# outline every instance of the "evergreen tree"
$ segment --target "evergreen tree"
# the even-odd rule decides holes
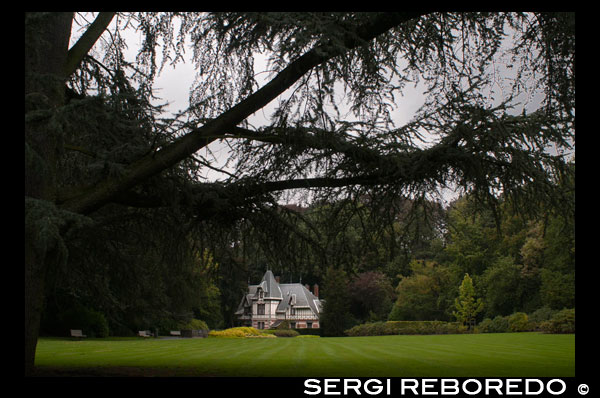
[[[319,322],[322,336],[331,337],[344,335],[344,330],[351,327],[350,306],[350,297],[348,293],[348,279],[345,271],[335,267],[329,266],[325,275],[322,290],[322,294],[324,303]]]
[[[459,295],[455,300],[455,305],[456,311],[452,312],[458,321],[469,326],[470,329],[474,325],[476,317],[483,309],[484,306],[481,298],[475,299],[475,291],[472,280],[469,274],[465,274],[459,290]]]

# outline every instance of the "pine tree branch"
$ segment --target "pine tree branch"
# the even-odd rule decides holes
[[[409,184],[418,181],[432,179],[455,163],[465,162],[469,158],[461,152],[446,144],[440,144],[432,148],[424,150],[416,150],[411,153],[383,156],[378,157],[376,163],[385,167],[374,168],[369,172],[359,175],[344,177],[327,177],[296,178],[273,181],[258,181],[252,178],[244,178],[228,183],[198,183],[188,187],[186,191],[191,192],[193,205],[198,211],[196,215],[207,218],[216,215],[218,211],[228,212],[232,209],[275,192],[293,189],[326,188],[338,188],[356,185],[369,186],[378,186],[402,183]],[[138,194],[128,192],[123,194],[115,195],[111,202],[137,207],[158,207],[167,206],[172,204],[157,197],[142,196]],[[409,164],[413,167],[403,167]],[[189,197],[183,200],[189,201]]]
[[[68,77],[78,68],[81,62],[108,26],[116,13],[114,12],[100,12],[94,21],[74,45],[69,49],[65,66],[65,76]]]
[[[363,161],[375,161],[381,158],[381,154],[377,150],[367,146],[360,146],[345,140],[335,132],[321,129],[296,127],[284,128],[269,128],[264,131],[256,131],[236,126],[230,130],[230,134],[220,137],[225,139],[232,138],[251,140],[275,144],[300,146],[309,149],[326,150],[344,154],[349,157]]]
[[[255,112],[262,108],[290,87],[311,69],[328,60],[343,53],[345,49],[330,46],[329,43],[322,43],[292,62],[268,83],[229,110],[203,126],[192,131],[161,150],[145,157],[130,165],[124,176],[106,180],[98,185],[86,194],[63,203],[63,208],[80,213],[87,214],[97,209],[107,203],[115,196],[122,192],[126,192],[134,186],[148,178],[174,165],[215,140]],[[347,50],[370,40],[396,26],[422,15],[424,13],[387,13],[371,20],[362,26],[357,27],[354,35],[347,35],[344,41]]]

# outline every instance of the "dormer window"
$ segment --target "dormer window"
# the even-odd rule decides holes
[[[264,292],[263,290],[259,288],[258,291],[258,295],[259,299],[263,299],[264,297]]]

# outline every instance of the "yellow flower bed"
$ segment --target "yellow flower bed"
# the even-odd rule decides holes
[[[275,336],[261,332],[257,329],[252,327],[237,327],[219,331],[209,331],[209,337],[236,337],[240,338],[249,337],[275,337]]]

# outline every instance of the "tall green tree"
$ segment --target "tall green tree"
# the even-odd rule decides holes
[[[449,320],[451,315],[453,300],[456,295],[454,290],[455,280],[454,272],[447,266],[430,261],[420,260],[413,260],[410,265],[412,274],[402,277],[396,289],[397,299],[389,315],[389,320]]]
[[[458,321],[471,327],[474,323],[477,316],[483,309],[484,307],[483,301],[479,298],[475,299],[475,291],[472,280],[469,274],[465,274],[462,282],[459,288],[459,295],[455,300],[455,305],[456,311],[452,312]]]
[[[499,254],[500,236],[496,222],[501,222],[500,218],[496,221],[492,211],[482,206],[471,196],[464,196],[456,200],[450,207],[448,211],[448,243],[445,249],[452,261],[454,266],[462,272],[472,275],[480,275],[491,266]]]
[[[523,283],[522,266],[515,264],[512,257],[511,256],[501,257],[490,267],[483,273],[481,280],[485,290],[485,311],[487,316],[491,319],[498,315],[506,316],[518,311],[521,311],[523,307]]]
[[[329,266],[325,275],[322,290],[322,296],[324,303],[322,311],[319,318],[322,336],[330,337],[343,336],[346,329],[351,327],[350,302],[350,297],[348,287],[348,279],[346,273],[341,269],[331,266]]]
[[[395,298],[394,290],[389,280],[383,273],[371,271],[356,275],[349,283],[349,297],[351,305],[350,309],[355,318],[361,322],[386,320]]]
[[[77,234],[77,227],[98,223],[98,212],[113,205],[129,208],[164,207],[187,210],[190,220],[231,226],[235,221],[272,208],[284,190],[307,189],[317,198],[358,197],[370,192],[379,197],[421,197],[449,186],[472,192],[492,205],[499,191],[510,197],[520,209],[537,209],[539,203],[557,200],[548,184],[564,172],[563,153],[574,145],[575,106],[574,15],[569,13],[422,13],[99,13],[85,19],[74,13],[26,13],[25,26],[25,370],[32,372],[47,274],[67,261],[67,241]],[[188,42],[198,72],[190,91],[191,107],[175,117],[165,118],[152,103],[154,80],[165,65],[180,63]],[[398,127],[392,119],[404,88],[418,80],[425,85],[427,99],[411,121]],[[538,109],[513,110],[524,87],[541,90],[542,100]],[[225,141],[231,151],[226,170],[199,152]],[[135,59],[126,59],[124,27],[140,32],[143,41]],[[275,99],[275,110],[266,125],[253,127],[246,120]],[[513,67],[517,74],[501,82],[493,66],[497,60]],[[269,82],[258,82],[254,59],[268,59]],[[502,83],[506,97],[491,96],[489,88]],[[220,170],[218,181],[202,180],[206,170]],[[337,86],[346,91],[342,100],[337,94]],[[556,148],[558,154],[547,153],[548,146]]]

